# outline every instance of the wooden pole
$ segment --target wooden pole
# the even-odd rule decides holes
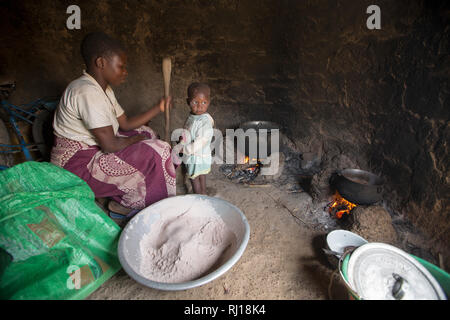
[[[165,98],[166,98],[170,96],[170,91],[171,69],[171,58],[168,58],[168,57],[163,59],[162,67],[164,82]],[[170,145],[170,112],[169,108],[165,108],[165,141],[169,143]]]

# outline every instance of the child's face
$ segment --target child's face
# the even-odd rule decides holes
[[[203,92],[199,92],[194,95],[194,97],[188,100],[189,105],[191,109],[191,113],[195,115],[199,115],[204,114],[207,110],[209,106],[210,102],[210,97],[204,93]]]

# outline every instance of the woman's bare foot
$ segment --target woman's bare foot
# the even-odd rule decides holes
[[[108,204],[108,209],[114,213],[120,214],[125,216],[129,214],[133,209],[125,207],[113,200],[110,200]]]

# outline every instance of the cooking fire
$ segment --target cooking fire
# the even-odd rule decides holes
[[[244,170],[250,171],[248,172],[253,172],[259,169],[260,165],[260,161],[259,163],[258,159],[252,158],[250,162],[250,158],[247,156],[246,155],[245,160],[244,164],[247,165],[251,166]]]
[[[221,170],[229,179],[234,180],[238,182],[248,183],[255,179],[258,175],[260,171],[261,166],[261,162],[257,159],[253,158],[251,160],[247,155],[243,164],[231,165],[226,165],[222,166]]]
[[[328,205],[329,209],[328,208],[329,213],[339,219],[342,219],[344,215],[347,215],[351,213],[351,212],[357,205],[350,202],[341,196],[337,190],[334,196],[333,195],[334,200]]]

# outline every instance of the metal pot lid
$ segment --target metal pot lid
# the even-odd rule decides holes
[[[446,300],[445,294],[439,284],[424,266],[407,253],[393,246],[382,243],[370,243],[357,248],[350,257],[347,272],[349,283],[362,299],[373,300]]]

